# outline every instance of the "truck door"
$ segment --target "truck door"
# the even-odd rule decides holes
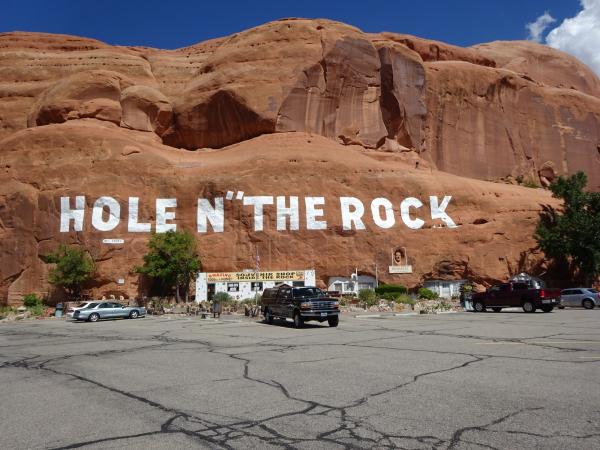
[[[281,316],[287,318],[292,318],[293,316],[294,307],[292,293],[292,288],[282,288],[279,290],[278,301],[278,306],[281,312]]]
[[[523,298],[527,296],[527,291],[530,289],[527,283],[512,283],[512,291],[510,297],[510,306],[517,307],[522,306]]]

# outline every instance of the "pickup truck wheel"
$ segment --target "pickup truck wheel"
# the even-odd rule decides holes
[[[273,315],[269,308],[268,307],[265,311],[265,322],[268,324],[273,324],[274,319],[273,316]]]
[[[494,307],[491,309],[495,312],[501,312],[502,308],[500,307]]]
[[[304,323],[304,322],[298,311],[297,310],[294,314],[293,319],[294,327],[298,329],[303,327]]]
[[[552,311],[553,311],[553,306],[542,306],[541,308],[544,313],[548,313]]]
[[[481,302],[480,303],[479,301],[474,303],[474,308],[476,312],[485,312],[486,310],[486,309],[485,305]]]
[[[88,321],[93,322],[97,322],[99,319],[99,315],[97,313],[93,313],[88,317]]]
[[[584,299],[582,303],[583,308],[588,309],[593,309],[594,307],[594,303],[593,301],[589,299]]]
[[[330,327],[337,327],[339,323],[339,317],[337,316],[333,316],[328,318],[328,323]]]
[[[536,309],[535,305],[530,301],[525,301],[522,306],[523,310],[528,313],[534,313]]]
[[[129,317],[130,319],[134,319],[138,318],[139,314],[140,313],[136,310],[134,310],[130,312]]]

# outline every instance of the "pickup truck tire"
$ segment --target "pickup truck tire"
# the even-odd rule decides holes
[[[500,307],[494,307],[491,309],[495,312],[501,312],[502,308]]]
[[[299,311],[295,311],[293,317],[293,321],[294,327],[298,329],[303,327],[304,323],[304,322],[301,316],[300,315]]]
[[[274,318],[272,313],[270,309],[268,308],[266,308],[265,313],[265,322],[268,324],[273,324]]]
[[[486,307],[485,306],[482,302],[476,301],[473,306],[475,311],[478,312],[484,312],[486,311]]]
[[[97,313],[93,313],[88,317],[88,321],[93,322],[97,322],[99,319],[99,315]]]
[[[554,306],[542,306],[541,308],[544,313],[548,313],[552,311],[553,311]]]
[[[524,312],[529,313],[534,313],[536,310],[536,308],[532,301],[525,301],[522,306]]]
[[[594,307],[594,303],[592,300],[588,299],[584,299],[582,302],[582,304],[583,308],[588,309],[593,309]]]
[[[136,310],[134,310],[130,312],[129,317],[130,319],[134,319],[138,318],[139,314],[140,313]]]
[[[335,316],[328,318],[328,323],[330,327],[337,327],[339,323],[339,318],[338,316]]]

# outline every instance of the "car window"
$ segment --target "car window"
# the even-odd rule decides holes
[[[503,284],[499,286],[499,291],[501,292],[505,292],[509,291],[510,287],[508,284]]]
[[[97,307],[99,303],[95,302],[93,303],[91,303],[84,308],[86,309],[91,309]]]
[[[581,290],[577,289],[575,290],[573,290],[572,293],[574,295],[580,295],[584,293]]]
[[[117,308],[121,308],[124,306],[119,303],[112,303],[112,307]]]
[[[494,286],[492,286],[489,290],[489,291],[496,292],[500,290],[500,286],[496,285]]]
[[[110,303],[105,303],[107,302],[100,304],[99,308],[103,309],[112,308],[112,304]]]
[[[572,295],[572,290],[566,289],[568,290],[563,290],[561,293],[561,295]]]
[[[525,283],[514,283],[513,285],[513,289],[516,290],[526,290],[528,289],[528,285]]]
[[[598,290],[591,288],[587,290],[590,292],[596,294],[600,293],[599,292]]]

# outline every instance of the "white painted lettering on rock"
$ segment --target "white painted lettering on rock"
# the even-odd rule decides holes
[[[197,233],[207,233],[210,229],[216,233],[224,232],[226,215],[225,206],[225,199],[236,209],[234,202],[241,202],[241,206],[253,206],[254,231],[265,231],[265,208],[271,206],[266,217],[275,217],[275,230],[280,231],[300,231],[300,196],[252,196],[238,195],[234,200],[233,192],[229,191],[232,195],[210,199],[197,198],[196,225]],[[121,204],[114,197],[100,196],[93,204],[91,214],[91,226],[93,230],[104,232],[115,230],[121,222]],[[84,231],[86,204],[85,196],[76,196],[74,209],[70,197],[60,197],[60,232]],[[356,197],[340,197],[339,219],[345,231],[367,229],[364,203]],[[162,233],[177,230],[176,209],[179,205],[176,198],[157,198],[155,202],[155,232]],[[325,219],[325,198],[321,196],[308,196],[304,198],[305,230],[326,230],[329,223]],[[388,198],[378,197],[371,200],[370,207],[372,225],[382,229],[390,229],[397,224],[393,203]],[[411,229],[417,230],[424,227],[423,210],[424,203],[416,197],[407,197],[400,202],[399,209],[400,223]],[[445,195],[440,202],[438,196],[429,196],[429,203],[432,221],[440,221],[448,228],[457,228],[456,224],[447,212],[452,196]],[[140,202],[138,197],[128,197],[127,231],[134,233],[150,233],[154,225],[150,222],[140,222],[139,212]]]

